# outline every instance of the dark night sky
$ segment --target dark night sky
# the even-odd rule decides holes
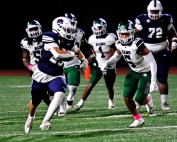
[[[52,22],[53,19],[64,14],[64,13],[69,12],[73,13],[76,17],[78,21],[78,27],[82,29],[86,34],[87,39],[92,33],[91,29],[92,23],[95,18],[101,17],[107,21],[108,29],[107,27],[108,32],[116,33],[116,29],[119,22],[124,19],[128,19],[134,21],[136,16],[140,14],[147,13],[147,6],[151,0],[61,0],[50,0],[45,2],[41,0],[32,0],[28,1],[24,0],[26,1],[22,1],[14,2],[6,1],[1,4],[1,33],[0,38],[1,36],[0,59],[0,69],[13,69],[24,68],[22,62],[22,53],[21,49],[19,45],[21,40],[25,35],[25,30],[27,21],[31,19],[35,19],[39,21],[43,27],[43,31],[51,30]],[[177,29],[177,14],[176,5],[174,0],[161,0],[164,9],[163,13],[171,13],[174,20],[174,25]],[[175,60],[172,64],[176,65]]]

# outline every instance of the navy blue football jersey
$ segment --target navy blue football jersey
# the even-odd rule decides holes
[[[143,30],[140,32],[141,38],[145,41],[143,42],[152,44],[155,43],[159,43],[163,42],[167,40],[168,32],[168,26],[173,23],[173,20],[171,15],[169,14],[162,14],[162,15],[159,19],[155,20],[150,19],[147,14],[141,14],[136,17],[135,24],[137,26],[142,26]]]
[[[44,48],[44,44],[51,43],[57,43],[60,48],[63,48],[67,50],[71,50],[73,47],[75,43],[75,40],[71,40],[61,39],[60,38],[56,33],[51,32],[48,32],[44,33],[44,34],[42,38],[43,44],[43,45],[41,53],[41,59],[39,63],[38,62],[38,66],[39,70],[49,75],[55,76],[62,75],[63,75],[63,60],[54,58],[52,53],[50,51],[46,51]]]

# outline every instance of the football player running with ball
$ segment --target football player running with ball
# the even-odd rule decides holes
[[[34,70],[32,77],[32,84],[31,95],[32,99],[29,103],[29,112],[28,117],[25,124],[25,134],[29,134],[32,128],[33,122],[35,117],[37,106],[41,103],[43,96],[46,91],[50,91],[51,92],[49,93],[54,95],[53,99],[50,104],[45,116],[40,126],[41,130],[48,130],[51,126],[50,120],[52,117],[54,113],[60,105],[64,99],[66,91],[67,85],[65,77],[63,70],[64,61],[67,61],[72,59],[77,55],[80,61],[83,57],[81,53],[79,51],[77,46],[75,46],[75,40],[74,38],[75,36],[73,32],[73,28],[70,21],[65,17],[58,17],[53,20],[52,25],[52,31],[46,32],[43,34],[42,39],[43,43],[41,55],[41,59]]]
[[[124,81],[123,94],[124,103],[134,118],[134,122],[127,127],[132,128],[140,126],[144,124],[144,120],[139,112],[136,108],[136,106],[134,100],[140,104],[142,105],[146,104],[152,107],[152,105],[151,100],[147,98],[148,93],[154,91],[158,88],[156,82],[156,78],[157,66],[154,58],[152,54],[144,44],[143,40],[135,37],[135,28],[133,23],[129,20],[121,22],[118,25],[118,30],[116,31],[118,36],[118,40],[116,41],[115,45],[117,49],[112,57],[105,63],[103,65],[101,69],[103,72],[107,72],[107,68],[119,61],[123,54],[124,59],[128,64],[130,68],[130,70],[126,76]]]

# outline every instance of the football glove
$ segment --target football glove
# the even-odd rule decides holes
[[[84,60],[81,60],[80,68],[83,70],[85,70],[87,68],[88,64],[88,63],[87,59],[82,59]]]
[[[108,66],[107,63],[104,63],[101,68],[102,74],[104,75],[108,74],[107,73]]]
[[[151,82],[150,87],[150,92],[152,92],[158,90],[158,87],[156,82]]]

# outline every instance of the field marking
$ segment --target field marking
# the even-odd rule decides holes
[[[177,128],[177,126],[157,126],[153,127],[145,127],[129,128],[125,128],[109,129],[99,129],[89,130],[89,129],[81,131],[74,131],[58,132],[50,132],[50,130],[41,132],[33,133],[31,129],[31,133],[27,135],[45,135],[43,134],[51,135],[72,134],[77,134],[91,132],[96,132],[111,131],[117,131],[132,130],[136,130],[134,131],[141,130],[145,130],[160,129],[164,128],[166,129]],[[24,136],[24,133],[19,133],[21,134],[8,134],[0,135],[0,137],[5,136],[3,137],[16,136]]]
[[[121,118],[132,117],[132,115],[131,114],[127,114],[123,115],[119,114],[121,115],[116,115],[101,117],[87,118],[77,118],[79,117],[75,118],[63,118],[67,120],[68,119],[77,120],[81,120],[86,119],[84,120],[97,119],[103,119],[108,118],[106,119],[111,118]],[[142,114],[142,117],[148,117],[163,116],[168,116],[177,115],[177,113],[170,113],[166,114],[152,114],[148,116],[145,116],[145,114]],[[21,121],[14,121],[16,120],[12,121],[5,121],[7,120],[4,121],[1,119],[0,125],[3,125],[3,123],[9,123],[13,122],[17,123],[20,122],[21,124]],[[51,122],[58,121],[62,120],[60,119],[51,119]],[[38,117],[38,120],[34,120],[34,124],[35,123],[41,122]],[[38,111],[40,111],[39,109]]]

